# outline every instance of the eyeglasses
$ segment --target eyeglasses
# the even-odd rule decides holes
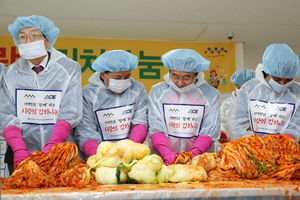
[[[196,76],[190,77],[186,77],[180,78],[179,76],[171,74],[170,78],[174,81],[172,82],[179,82],[181,80],[183,82],[187,83],[192,82],[195,77]]]
[[[31,41],[35,41],[38,40],[40,36],[43,36],[44,38],[44,35],[34,35],[36,34],[27,36],[23,35],[18,37],[19,42],[25,42],[27,39],[28,37]]]

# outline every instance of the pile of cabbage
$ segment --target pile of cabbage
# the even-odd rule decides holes
[[[162,158],[155,154],[150,154],[150,148],[146,145],[134,142],[127,139],[114,143],[106,141],[99,144],[96,154],[88,158],[87,163],[90,167],[87,171],[88,178],[95,177],[96,182],[100,184],[115,184],[134,183],[151,184],[172,182],[173,183],[187,182],[202,181],[206,181],[207,177],[207,174],[203,167],[199,166],[175,164],[168,166],[164,165]]]

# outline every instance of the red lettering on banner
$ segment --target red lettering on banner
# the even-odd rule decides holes
[[[198,127],[198,124],[196,123],[183,123],[182,127],[183,125],[183,129],[193,129]]]
[[[18,53],[17,47],[16,46],[12,46],[10,50],[10,60],[6,57],[9,57],[9,53],[7,53],[8,48],[4,47],[0,47],[0,62],[1,62],[7,65],[7,66],[13,63],[21,57]]]
[[[11,63],[14,63],[19,57],[20,59],[20,56],[17,52],[17,47],[13,46],[12,48],[11,46]]]
[[[283,121],[280,122],[279,120],[271,119],[269,119],[268,122],[269,125],[283,126],[284,126],[285,122]]]
[[[6,58],[6,48],[0,48],[0,59],[1,57],[0,61],[1,63],[8,64],[9,62],[9,60],[7,59],[3,59]]]
[[[120,130],[124,130],[129,128],[130,126],[130,124],[128,123],[124,124],[119,125]]]
[[[111,132],[118,131],[118,126],[116,125],[114,126],[106,126],[105,129],[106,132]]]
[[[36,109],[30,108],[23,108],[21,112],[22,113],[30,115],[32,114],[36,114]]]
[[[39,115],[57,115],[58,114],[58,110],[54,109],[39,109],[38,111]]]
[[[180,128],[180,122],[169,122],[169,126],[173,128]]]
[[[260,124],[266,124],[266,118],[255,118],[254,121],[255,123]]]

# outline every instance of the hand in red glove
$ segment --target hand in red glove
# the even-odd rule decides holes
[[[85,142],[82,147],[84,153],[87,158],[91,156],[96,154],[97,153],[97,149],[99,144],[97,141],[93,140],[88,140],[90,141]]]
[[[54,144],[65,142],[69,135],[71,130],[71,126],[70,125],[67,121],[63,120],[58,120],[60,121],[57,121],[52,132],[50,140],[46,143],[42,151],[46,153],[50,151]]]
[[[292,138],[293,139],[295,139],[295,136],[289,133],[286,133],[284,134]]]
[[[148,132],[148,130],[146,126],[141,124],[137,125],[135,125],[131,131],[129,139],[133,141],[134,142],[139,143],[143,143],[145,140],[147,136]]]
[[[164,162],[165,165],[168,166],[172,164],[175,160],[178,155],[171,150],[169,144],[167,137],[162,133],[158,132],[152,135],[152,140],[153,146],[158,152],[162,158]]]
[[[205,135],[201,135],[203,136],[198,136],[196,140],[194,142],[193,146],[189,151],[195,154],[190,158],[192,158],[196,156],[204,153],[208,151],[208,150],[211,146],[212,144],[212,140],[209,136]]]
[[[21,129],[15,126],[10,126],[6,128],[5,128],[3,132],[3,136],[5,139],[8,145],[10,146],[14,153],[14,168],[15,168],[25,159],[31,155],[31,153],[27,148],[25,143],[22,137]]]

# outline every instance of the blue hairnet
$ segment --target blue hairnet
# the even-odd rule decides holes
[[[40,30],[46,37],[49,41],[51,46],[53,46],[56,41],[60,31],[51,20],[47,18],[42,16],[33,15],[31,16],[21,16],[16,19],[13,24],[8,25],[8,30],[11,34],[13,38],[14,42],[17,47],[18,43],[18,39],[19,31],[25,28],[30,27],[34,27]]]
[[[162,56],[162,61],[165,67],[168,69],[180,71],[193,72],[197,73],[201,71],[207,70],[209,68],[210,62],[201,56],[200,54],[193,50],[189,49],[176,49],[170,51],[166,53]]]
[[[272,44],[267,47],[267,48],[264,53],[262,58],[263,68],[264,72],[273,76],[285,78],[294,78],[298,76],[299,70],[299,59],[297,55],[292,51],[288,45],[284,44]]]
[[[126,51],[120,50],[111,50],[113,51],[109,51],[105,52],[95,60],[92,64],[92,68],[97,71],[99,72],[103,72],[107,71],[112,72],[116,72],[132,70],[136,69],[138,65],[138,61],[137,56],[134,55]]]
[[[231,76],[230,81],[231,83],[236,84],[243,84],[248,81],[255,77],[255,72],[253,70],[247,69],[242,69],[238,70]]]

